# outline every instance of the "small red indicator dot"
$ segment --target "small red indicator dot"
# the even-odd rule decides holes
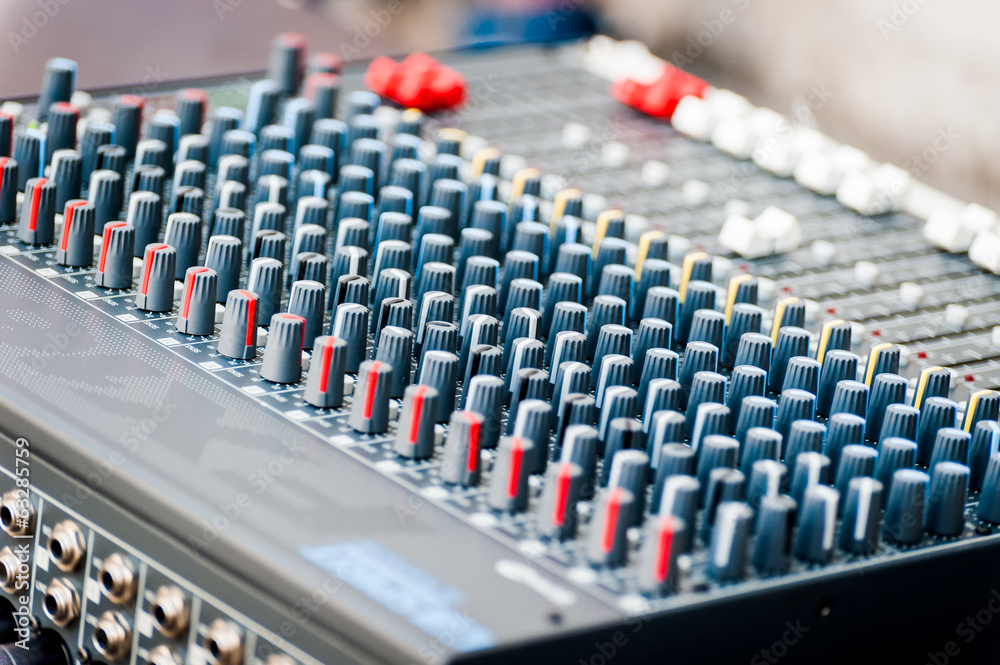
[[[739,266],[739,270],[743,272],[748,272],[749,268],[746,264],[742,264]]]
[[[874,330],[870,333],[874,337],[880,337],[881,335],[881,331],[879,330]]]
[[[924,351],[920,351],[917,353],[917,357],[921,359],[925,359],[927,357],[927,353]]]
[[[782,291],[785,293],[791,293],[792,290],[790,286],[784,286],[783,288],[782,286]]]
[[[966,374],[964,378],[965,381],[970,383],[974,381],[975,379],[974,375],[970,374]]]
[[[831,307],[826,310],[827,314],[831,315],[835,315],[836,313],[836,309]]]

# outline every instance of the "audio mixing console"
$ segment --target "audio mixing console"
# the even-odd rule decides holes
[[[328,53],[307,54],[304,39],[281,35],[266,75],[88,94],[75,89],[75,62],[50,60],[38,99],[0,105],[0,441],[0,589],[0,650],[11,664],[306,665],[349,663],[916,662],[980,662],[1000,644],[993,618],[1000,580],[1000,232],[996,213],[931,190],[906,172],[672,67],[637,45],[603,38],[551,47],[514,47],[348,64]]]

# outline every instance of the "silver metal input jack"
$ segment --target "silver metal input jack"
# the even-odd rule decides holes
[[[0,500],[0,526],[7,533],[13,536],[21,536],[31,532],[34,525],[34,511],[32,505],[23,492],[11,491],[3,494]]]
[[[99,580],[103,594],[115,604],[125,604],[130,602],[135,598],[137,583],[137,577],[132,563],[120,554],[116,553],[104,559],[99,575]]]
[[[204,647],[208,653],[208,660],[213,665],[240,665],[243,657],[243,641],[240,633],[233,623],[224,619],[216,619],[211,623],[204,641]]]
[[[168,637],[175,638],[180,636],[187,630],[189,621],[190,607],[184,592],[175,586],[161,586],[156,591],[152,605],[151,610],[155,626],[160,633]]]
[[[96,650],[107,659],[113,661],[121,661],[128,658],[131,647],[131,630],[126,620],[120,613],[107,611],[101,615],[92,635],[92,642]]]
[[[17,590],[18,577],[22,572],[22,566],[25,568],[23,572],[25,576],[30,573],[30,568],[12,551],[10,547],[4,547],[0,552],[0,589],[7,593],[12,594]],[[23,579],[27,580],[27,576]]]
[[[84,535],[77,524],[72,521],[66,520],[55,524],[47,544],[47,548],[51,559],[62,571],[71,572],[75,570],[86,555],[86,540]]]
[[[56,624],[61,627],[66,627],[72,624],[79,618],[80,608],[80,598],[72,584],[69,580],[61,578],[48,583],[43,601],[43,608],[46,615]]]

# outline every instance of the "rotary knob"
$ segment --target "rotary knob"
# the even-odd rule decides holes
[[[271,319],[260,375],[265,380],[281,384],[298,383],[301,379],[301,370],[306,321],[303,317],[288,313],[275,313]]]
[[[371,434],[384,432],[388,429],[389,411],[389,397],[391,388],[393,369],[390,365],[377,361],[368,361],[360,364],[349,421],[350,426],[358,432]]]
[[[339,408],[343,401],[345,367],[347,352],[347,343],[343,340],[328,335],[315,338],[313,355],[311,360],[304,398],[309,403],[320,408]]]
[[[215,311],[217,302],[218,276],[214,270],[203,266],[196,266],[188,269],[185,278],[176,326],[180,333],[189,335],[206,336],[213,334],[215,327]]]

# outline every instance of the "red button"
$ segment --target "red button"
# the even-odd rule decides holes
[[[702,97],[708,88],[708,84],[703,80],[664,62],[663,72],[658,80],[650,84],[641,83],[629,78],[617,81],[612,86],[612,93],[619,102],[652,116],[660,118],[670,118],[681,98],[688,95]]]
[[[365,76],[365,84],[371,90],[403,106],[430,112],[458,107],[465,101],[466,85],[464,77],[454,69],[443,65],[427,54],[415,53],[398,63],[387,57],[377,57],[370,64]]]

